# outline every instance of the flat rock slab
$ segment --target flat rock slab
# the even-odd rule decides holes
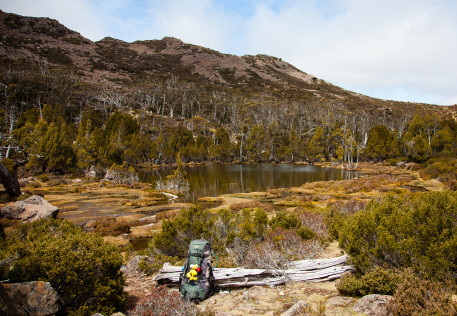
[[[60,309],[58,293],[50,286],[52,285],[48,282],[36,281],[29,282],[8,284],[0,284],[0,314],[8,316],[43,315],[41,316],[55,315]]]
[[[50,218],[48,217],[56,218],[57,214],[59,210],[56,206],[51,205],[47,200],[40,196],[35,195],[23,201],[18,201],[10,204],[4,207],[0,211],[0,218],[4,217],[10,219],[20,220],[24,222],[31,222],[43,218]]]
[[[337,307],[345,307],[353,303],[354,303],[355,299],[351,297],[335,296],[330,298],[326,301],[326,306],[328,307],[332,306]]]
[[[388,315],[387,306],[392,300],[393,298],[392,296],[388,295],[370,294],[372,295],[367,295],[358,300],[356,304],[354,305],[353,310],[358,313],[362,313],[366,314],[370,316],[383,316]]]

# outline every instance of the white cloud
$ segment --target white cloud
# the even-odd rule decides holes
[[[230,51],[230,46],[239,41],[239,27],[242,22],[238,16],[225,12],[220,11],[213,1],[209,0],[199,0],[189,1],[185,0],[165,1],[151,0],[148,4],[148,11],[151,25],[141,33],[142,38],[161,38],[165,36],[171,36],[176,37],[186,42],[204,46],[225,52]]]
[[[370,94],[379,97],[443,103],[456,99],[451,96],[457,94],[454,87],[457,82],[457,61],[454,54],[457,48],[457,42],[451,39],[457,39],[456,6],[449,2],[415,1],[356,1],[347,0],[337,14],[329,18],[313,5],[313,1],[306,1],[307,5],[303,5],[303,1],[289,1],[277,11],[260,6],[250,22],[248,40],[250,50],[267,52],[279,56],[300,68],[335,84],[361,92],[366,91]]]

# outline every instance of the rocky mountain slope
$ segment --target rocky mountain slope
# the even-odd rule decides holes
[[[71,69],[72,75],[102,90],[117,90],[122,91],[134,89],[151,81],[169,78],[173,76],[178,80],[212,89],[221,89],[248,97],[261,92],[282,99],[329,101],[344,103],[352,110],[374,108],[389,111],[399,110],[413,112],[418,110],[437,111],[442,109],[428,105],[378,100],[342,89],[302,71],[278,58],[265,55],[249,56],[238,56],[223,54],[207,48],[184,43],[178,39],[167,37],[160,40],[137,41],[130,43],[108,37],[96,42],[92,42],[54,20],[47,18],[24,17],[0,11],[0,66],[3,72],[13,69],[22,69],[28,71],[45,72],[50,68]]]

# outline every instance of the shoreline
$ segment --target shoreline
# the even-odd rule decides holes
[[[51,180],[47,183],[38,180],[33,183],[33,187],[27,186],[23,189],[31,194],[41,194],[52,204],[60,208],[58,218],[64,218],[83,226],[88,226],[98,218],[104,216],[111,216],[124,221],[132,227],[130,234],[107,238],[119,245],[127,246],[127,242],[151,236],[161,230],[161,222],[163,218],[172,218],[183,208],[188,208],[200,204],[204,208],[214,212],[221,208],[234,209],[239,209],[243,207],[262,207],[273,213],[280,209],[291,212],[299,208],[312,208],[323,212],[331,203],[348,201],[354,199],[366,201],[383,196],[389,192],[402,193],[424,191],[442,190],[444,186],[436,180],[425,180],[421,179],[418,172],[378,163],[362,163],[357,170],[360,174],[357,178],[349,180],[337,180],[308,182],[299,187],[269,189],[261,192],[256,192],[225,194],[213,197],[201,197],[194,203],[183,203],[178,199],[169,200],[168,196],[154,190],[153,184],[147,183],[137,183],[130,186],[126,185],[117,185],[99,181],[90,183],[76,180],[57,185],[53,185]],[[332,167],[324,164],[327,168]]]

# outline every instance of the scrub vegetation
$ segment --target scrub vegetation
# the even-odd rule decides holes
[[[324,244],[327,240],[326,233],[321,230],[313,230],[314,227],[325,225],[322,218],[317,217],[314,221],[317,225],[304,224],[300,219],[300,215],[294,213],[288,214],[280,211],[269,220],[266,212],[260,208],[250,209],[243,209],[239,211],[221,210],[215,213],[197,207],[193,207],[187,210],[182,210],[177,217],[172,220],[163,220],[161,232],[153,237],[146,253],[154,257],[169,260],[171,256],[177,261],[187,256],[187,246],[191,240],[202,238],[210,241],[214,250],[221,259],[220,267],[232,267],[241,266],[255,268],[286,268],[288,261],[311,258],[323,249]],[[148,270],[154,272],[154,268]]]
[[[122,258],[117,247],[106,242],[98,235],[85,233],[82,229],[68,221],[62,220],[41,220],[28,224],[21,225],[14,236],[1,240],[0,261],[13,259],[9,264],[1,267],[2,279],[8,279],[12,282],[34,281],[38,280],[49,281],[54,289],[59,293],[64,312],[73,315],[91,315],[96,312],[110,314],[121,307],[125,299],[125,294],[123,290],[124,278],[120,271],[122,263]]]
[[[359,296],[373,293],[394,295],[394,302],[390,308],[395,315],[430,314],[455,314],[457,307],[456,301],[451,300],[451,296],[456,287],[457,273],[457,228],[456,224],[457,208],[457,195],[455,191],[445,191],[402,195],[391,194],[378,201],[373,200],[363,209],[349,216],[333,210],[328,217],[330,224],[338,234],[340,246],[347,251],[359,274],[341,278],[338,288],[341,294]]]

